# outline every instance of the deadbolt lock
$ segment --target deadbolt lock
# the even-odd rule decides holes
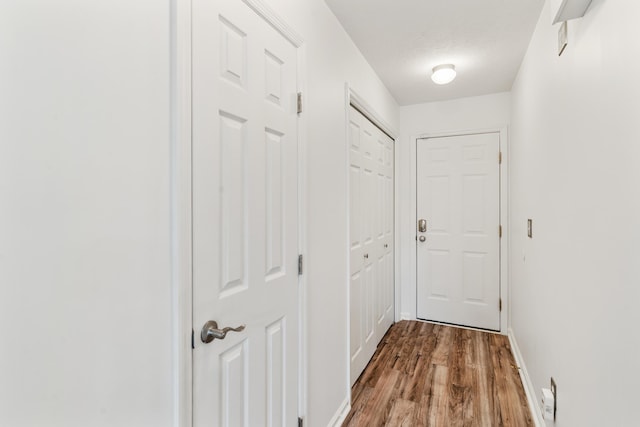
[[[418,231],[422,233],[426,232],[427,230],[427,223],[426,219],[420,219],[418,222]]]

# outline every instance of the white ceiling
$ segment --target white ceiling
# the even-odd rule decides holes
[[[325,0],[371,65],[400,105],[405,105],[509,91],[515,78],[545,0]],[[444,63],[455,63],[458,74],[453,83],[443,86],[436,85],[430,79],[432,67]]]

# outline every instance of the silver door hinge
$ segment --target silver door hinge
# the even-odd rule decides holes
[[[503,226],[499,225],[499,238],[502,238],[503,233],[502,231],[502,227]]]
[[[195,349],[195,340],[194,336],[195,336],[194,330],[192,328],[191,343],[191,348],[194,349]]]
[[[297,114],[301,114],[303,110],[302,99],[302,94],[303,93],[299,92],[297,94]]]
[[[298,258],[298,275],[302,275],[303,271],[303,256],[301,253]]]
[[[502,152],[499,152],[499,164],[502,164]]]
[[[499,302],[499,310],[501,313],[502,309],[502,300],[500,297]]]
[[[298,427],[303,427],[303,420],[300,416],[298,419]]]

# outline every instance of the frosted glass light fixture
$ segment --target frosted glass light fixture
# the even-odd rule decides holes
[[[443,64],[437,66],[433,68],[433,72],[431,77],[434,83],[441,85],[447,84],[451,82],[455,79],[456,75],[455,66],[452,64]]]

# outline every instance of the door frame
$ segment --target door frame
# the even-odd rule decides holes
[[[499,148],[502,155],[502,161],[499,165],[500,188],[499,203],[499,215],[502,228],[502,237],[499,242],[500,248],[499,258],[500,262],[500,297],[502,301],[502,309],[500,313],[500,334],[506,335],[508,331],[508,325],[510,317],[509,290],[510,286],[509,273],[509,202],[508,198],[509,192],[509,162],[508,125],[498,127],[428,133],[411,136],[411,166],[410,171],[411,193],[411,217],[413,221],[411,225],[412,233],[405,238],[411,241],[411,245],[415,248],[415,232],[417,221],[417,143],[419,139],[472,135],[476,134],[499,133]],[[409,256],[411,269],[411,284],[405,289],[410,289],[414,303],[411,318],[417,320],[417,250],[412,250]]]
[[[348,267],[351,263],[349,242],[350,230],[350,202],[351,198],[350,183],[350,145],[349,141],[350,129],[350,109],[352,105],[394,141],[393,147],[394,159],[393,169],[394,185],[393,209],[394,249],[394,322],[400,321],[400,263],[399,250],[401,242],[399,224],[396,219],[400,217],[397,195],[399,194],[399,182],[398,178],[399,162],[399,132],[384,119],[347,81],[345,87],[345,102],[344,106],[345,116],[345,164],[344,168],[346,181],[346,227],[345,231],[346,243],[344,250]],[[349,309],[351,305],[350,284],[350,267],[346,270],[345,283],[347,291],[346,335],[346,350],[345,357],[347,369],[346,373],[347,412],[351,405],[350,369],[351,365],[350,354],[350,331],[351,326]]]
[[[171,268],[172,318],[171,345],[173,350],[172,385],[174,406],[172,425],[178,427],[193,427],[193,379],[192,340],[194,336],[193,312],[192,191],[192,0],[170,0],[170,44],[171,142],[170,186],[171,200]],[[236,0],[243,2],[297,48],[297,92],[307,93],[306,45],[302,37],[262,0]],[[306,113],[297,116],[298,146],[298,250],[300,254],[307,254],[307,228],[306,165],[307,127]],[[305,307],[307,302],[306,274],[298,275],[299,296],[298,303],[299,334],[298,417],[305,417],[307,410],[307,320]]]

